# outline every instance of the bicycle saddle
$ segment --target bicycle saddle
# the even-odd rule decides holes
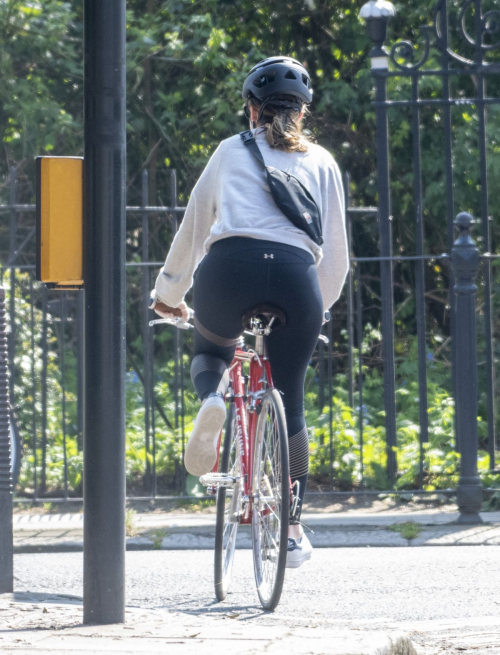
[[[271,321],[274,316],[273,328],[285,326],[286,318],[284,312],[276,306],[269,304],[262,304],[254,307],[245,312],[242,318],[242,322],[244,329],[250,329],[252,319],[258,318],[267,326]]]

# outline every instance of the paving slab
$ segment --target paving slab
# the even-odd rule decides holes
[[[127,608],[125,625],[81,625],[82,615],[81,601],[73,598],[55,597],[44,598],[42,594],[17,593],[0,596],[0,650],[4,653],[94,653],[171,653],[217,655],[222,651],[236,654],[279,653],[322,655],[417,655],[407,635],[398,630],[379,631],[371,630],[352,630],[321,626],[297,627],[256,624],[240,621],[238,614],[223,616],[188,615],[178,612]]]

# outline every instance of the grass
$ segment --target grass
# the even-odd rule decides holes
[[[423,529],[421,525],[412,521],[406,521],[408,522],[394,524],[388,527],[388,529],[394,532],[400,533],[404,539],[411,540],[419,536],[419,535]]]
[[[496,491],[491,495],[489,499],[484,501],[482,511],[496,511],[500,510],[500,492]]]
[[[162,540],[166,535],[166,530],[156,530],[149,532],[147,536],[153,541],[153,549],[157,550],[161,549]]]
[[[135,517],[137,513],[134,509],[126,509],[125,520],[126,536],[133,536],[136,534]]]

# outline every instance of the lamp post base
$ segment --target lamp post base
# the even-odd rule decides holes
[[[484,522],[482,518],[478,512],[469,513],[461,512],[457,520],[457,524],[483,524]]]
[[[482,487],[477,476],[469,478],[461,478],[457,488],[457,502],[460,513],[458,523],[484,523],[479,514],[482,508],[483,495],[482,491]]]

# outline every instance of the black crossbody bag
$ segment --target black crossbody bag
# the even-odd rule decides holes
[[[295,226],[303,231],[318,245],[323,245],[321,213],[318,206],[308,190],[297,178],[285,172],[266,165],[260,150],[251,131],[244,131],[240,135],[244,144],[265,170],[270,190],[276,205]]]

